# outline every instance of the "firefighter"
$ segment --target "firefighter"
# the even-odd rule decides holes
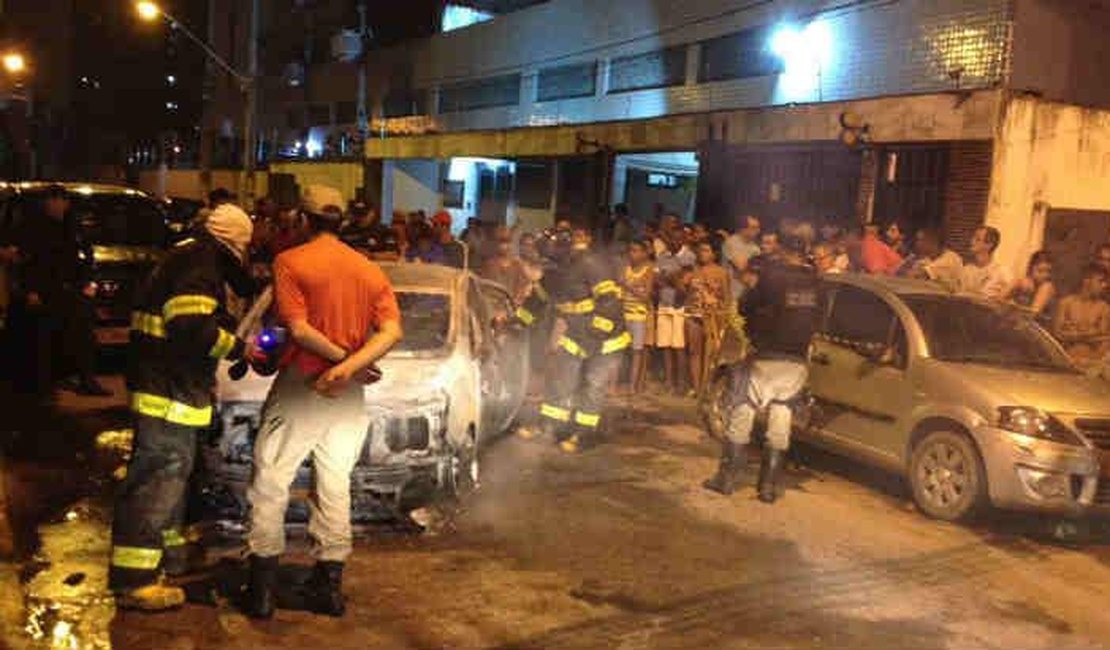
[[[245,212],[231,204],[222,204],[210,213],[202,231],[176,245],[155,269],[140,290],[132,316],[128,380],[135,420],[133,454],[115,504],[109,584],[121,607],[155,611],[181,606],[186,598],[182,589],[163,584],[161,577],[171,558],[186,545],[181,530],[187,484],[193,465],[198,433],[210,425],[213,411],[212,398],[218,361],[238,359],[253,353],[248,344],[233,334],[234,324],[226,309],[226,285],[246,288],[246,252],[251,241],[252,224]]]
[[[705,488],[727,495],[734,493],[744,482],[747,468],[747,450],[757,413],[766,413],[767,431],[758,483],[758,495],[761,502],[772,503],[776,500],[785,456],[790,444],[794,412],[804,406],[807,375],[805,356],[820,312],[818,277],[815,269],[806,263],[803,256],[804,242],[794,237],[787,237],[782,255],[753,269],[757,276],[755,287],[746,294],[742,308],[754,354],[731,368],[732,375],[729,414],[719,467],[715,475],[703,484]]]
[[[528,439],[539,435],[552,435],[564,452],[575,453],[598,442],[602,419],[601,411],[608,387],[621,362],[622,354],[631,344],[631,337],[624,328],[622,295],[615,271],[590,250],[590,236],[585,228],[576,228],[569,234],[556,234],[552,247],[556,263],[543,278],[541,294],[553,304],[557,320],[554,356],[549,360],[545,380],[545,397],[538,411],[539,427],[519,429],[519,436]]]

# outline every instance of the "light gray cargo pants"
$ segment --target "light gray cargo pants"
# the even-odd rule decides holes
[[[291,485],[301,464],[311,453],[315,472],[315,481],[311,499],[308,532],[313,541],[313,556],[322,561],[344,561],[351,552],[350,475],[360,455],[367,433],[369,421],[364,404],[363,386],[356,383],[336,398],[323,397],[312,389],[311,381],[293,367],[287,367],[277,375],[263,408],[260,431],[254,447],[254,477],[247,496],[251,504],[251,526],[247,541],[251,552],[264,557],[280,555],[285,547],[284,523]]]

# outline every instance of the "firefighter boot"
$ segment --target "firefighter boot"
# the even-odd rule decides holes
[[[138,610],[150,612],[164,611],[181,607],[186,601],[184,589],[164,584],[160,580],[158,582],[117,594],[117,604],[120,608]]]
[[[785,456],[783,451],[765,447],[760,472],[758,492],[759,500],[770,505],[776,501],[779,482],[783,467]]]
[[[715,475],[703,483],[704,488],[727,496],[733,494],[741,485],[744,481],[747,469],[747,446],[738,444],[726,439],[723,445],[719,465]]]
[[[342,577],[344,566],[343,562],[329,561],[318,561],[315,567],[314,573],[309,583],[308,599],[309,609],[315,613],[335,617],[342,617],[345,612],[345,599],[342,593]]]
[[[275,592],[278,574],[279,560],[278,556],[265,557],[252,554],[249,559],[249,567],[250,571],[247,596],[245,606],[246,612],[252,618],[265,620],[272,618],[276,609],[276,597]]]

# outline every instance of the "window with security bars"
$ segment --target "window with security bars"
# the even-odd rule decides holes
[[[397,91],[389,93],[383,100],[383,115],[387,118],[393,118],[427,114],[426,105],[426,92],[413,90],[411,91]]]
[[[771,29],[767,27],[757,27],[702,42],[698,79],[700,83],[708,82],[759,77],[777,74],[783,72],[783,63],[780,57],[771,52],[768,46],[771,38]]]
[[[512,74],[461,83],[443,87],[440,92],[439,101],[439,113],[445,113],[465,111],[494,107],[516,105],[519,103],[521,78],[521,74]]]
[[[596,93],[597,69],[597,62],[564,66],[541,70],[538,75],[537,94],[537,100],[541,102],[592,96]]]
[[[682,85],[685,81],[686,56],[687,52],[686,46],[678,46],[673,48],[613,59],[610,66],[609,79],[609,93],[614,93]]]

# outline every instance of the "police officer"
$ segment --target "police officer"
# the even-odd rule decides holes
[[[619,366],[623,351],[631,345],[631,338],[624,328],[622,295],[615,270],[590,250],[590,236],[585,228],[575,228],[569,235],[556,233],[551,247],[556,263],[546,273],[534,302],[525,302],[523,310],[534,315],[535,305],[546,297],[553,306],[559,322],[556,326],[556,350],[545,375],[545,399],[539,407],[539,429],[526,427],[517,432],[524,439],[551,434],[564,452],[575,453],[598,442],[603,402],[611,380]]]
[[[180,242],[154,270],[140,292],[132,318],[128,382],[136,420],[133,454],[115,505],[109,584],[122,607],[154,611],[180,606],[185,601],[182,589],[162,584],[160,578],[169,558],[185,544],[181,531],[187,482],[193,465],[198,432],[211,425],[215,370],[220,359],[237,359],[251,353],[246,343],[233,334],[234,324],[226,309],[225,286],[246,287],[245,260],[253,226],[247,214],[231,203],[215,207],[197,236]]]
[[[804,389],[807,378],[805,357],[820,311],[818,277],[815,269],[806,263],[803,256],[804,242],[795,237],[787,237],[782,255],[753,267],[758,277],[755,287],[745,296],[743,310],[754,355],[732,367],[732,390],[729,397],[730,409],[721,458],[717,473],[703,484],[706,488],[727,495],[734,493],[744,481],[747,464],[747,450],[757,413],[762,412],[767,415],[767,439],[764,447],[758,485],[759,499],[767,504],[775,502],[786,451],[790,444],[793,411],[804,401]]]

